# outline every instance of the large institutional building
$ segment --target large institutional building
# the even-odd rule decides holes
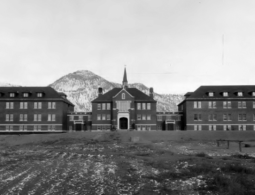
[[[192,130],[199,131],[203,130],[216,131],[244,131],[255,130],[255,86],[201,86],[196,91],[186,93],[185,98],[182,102],[178,104],[178,112],[157,112],[157,102],[154,98],[153,88],[150,88],[148,95],[135,88],[129,88],[128,83],[126,70],[125,68],[123,78],[122,87],[113,89],[103,94],[103,88],[98,88],[98,96],[92,102],[92,112],[74,112],[74,105],[68,100],[65,93],[59,93],[50,87],[0,87],[0,132],[56,132],[98,130],[106,131],[109,130],[135,130],[139,131],[162,130]]]
[[[67,100],[65,93],[59,93],[50,87],[0,87],[0,130],[8,131],[13,132],[17,131],[21,132],[38,131],[61,131],[68,128],[68,122],[67,113],[74,110],[74,106],[71,102]]]
[[[185,130],[205,130],[214,131],[218,130],[225,131],[236,131],[255,130],[255,86],[200,86],[196,91],[187,93],[184,100],[178,105],[179,111],[183,112],[182,129]]]

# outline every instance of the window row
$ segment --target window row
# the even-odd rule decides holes
[[[24,98],[29,97],[33,94],[29,92],[24,92],[23,94],[22,92],[22,97],[26,97]],[[10,92],[9,95],[9,97],[18,97],[18,94],[20,93],[14,92]],[[43,93],[39,92],[37,94],[36,92],[36,97],[43,97]],[[1,93],[0,91],[0,97],[4,97],[4,93]]]
[[[151,120],[151,115],[141,114],[137,114],[137,120]]]
[[[81,121],[85,120],[84,117],[85,116],[80,115],[82,116],[70,116],[70,121],[78,120]],[[88,121],[91,121],[91,115],[88,115],[87,118]]]
[[[137,125],[137,127],[136,127],[138,131],[142,131],[141,130],[143,131],[148,130],[150,131],[151,130],[151,126],[149,126]]]
[[[97,120],[111,120],[111,115],[109,114],[97,114]]]
[[[232,121],[232,114],[230,113],[226,113],[221,116],[223,116],[222,120],[225,121]],[[238,114],[238,121],[247,121],[247,114],[246,114],[240,113],[242,114]],[[217,114],[208,114],[208,121],[217,121]],[[202,114],[194,114],[194,121],[202,121]],[[255,114],[253,114],[253,121],[255,121]]]
[[[243,97],[244,93],[241,91],[237,92],[234,92],[233,94],[239,97]],[[221,92],[220,94],[224,97],[228,97],[229,96],[229,92]],[[207,93],[209,97],[214,97],[215,96],[215,92],[209,92]],[[248,94],[252,96],[255,96],[255,92],[249,92]]]
[[[42,109],[42,102],[33,102],[33,108],[36,109]],[[22,109],[28,109],[28,102],[20,102],[20,104],[19,108]],[[14,102],[6,102],[6,109],[14,109]],[[48,109],[56,109],[56,102],[48,102]]]
[[[105,126],[101,125],[97,125],[96,129],[99,130],[111,130],[111,125],[107,125]]]
[[[97,110],[111,110],[111,103],[98,103],[97,106]]]
[[[151,103],[137,103],[137,110],[151,110]]]
[[[19,114],[19,121],[28,121],[28,114]],[[14,114],[6,114],[5,117],[5,121],[14,121]],[[33,121],[42,121],[42,114],[34,114],[33,117]],[[56,115],[54,114],[48,114],[47,117],[47,121],[56,121]]]
[[[7,125],[6,127],[5,125],[5,130],[7,131],[11,131],[16,130],[25,131],[29,130],[38,131],[45,130],[52,131],[56,130],[56,126],[54,125],[43,126],[41,125],[36,125],[32,126],[22,125],[17,126]]]
[[[204,126],[200,125],[194,125],[194,130],[197,131],[201,131],[207,129],[205,130],[214,131],[219,130],[230,131],[230,130],[232,131],[237,130],[242,131],[246,131],[248,125],[202,125]],[[253,125],[251,129],[255,131],[255,125]]]
[[[174,115],[166,115],[165,118],[166,121],[180,121],[180,116]],[[162,115],[158,115],[157,117],[157,121],[163,121],[163,116]]]
[[[232,102],[230,101],[223,101],[223,107],[224,109],[228,109],[232,108]],[[209,101],[208,104],[208,108],[211,109],[216,109],[217,107],[217,102],[215,101]],[[237,104],[237,108],[243,109],[241,108],[247,108],[246,103],[246,101],[238,101]],[[200,101],[194,101],[194,103],[193,108],[200,109],[202,108],[202,102]],[[255,108],[255,102],[251,103],[254,105],[251,107]]]

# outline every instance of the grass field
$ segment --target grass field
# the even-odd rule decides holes
[[[255,148],[251,147],[243,148],[243,153],[238,153],[238,146],[232,143],[229,150],[224,144],[217,147],[215,139],[240,139],[249,141],[253,140],[255,132],[109,132],[105,133],[99,132],[88,132],[84,133],[74,133],[42,135],[0,135],[0,195],[11,194],[82,194],[99,194],[103,195],[132,194],[148,195],[153,194],[239,194],[255,194]]]

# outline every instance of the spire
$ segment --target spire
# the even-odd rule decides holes
[[[126,71],[126,67],[125,66],[124,73],[124,74],[122,86],[123,88],[128,86],[127,75]]]

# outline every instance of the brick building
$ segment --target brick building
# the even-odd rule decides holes
[[[0,131],[21,132],[27,132],[34,131],[32,132],[55,131],[64,131],[68,129],[68,124],[67,113],[74,110],[74,106],[71,102],[66,99],[66,94],[57,92],[50,87],[0,87]]]
[[[135,88],[129,88],[127,78],[126,70],[125,68],[122,86],[121,88],[115,88],[103,94],[103,89],[101,88],[98,89],[98,97],[92,101],[92,130],[109,130],[113,128],[122,130],[126,129],[149,130],[156,130],[157,126],[156,103],[157,103],[153,98],[153,88],[150,88],[150,95],[147,95],[139,90]]]
[[[185,94],[185,98],[178,106],[179,111],[183,113],[182,122],[182,129],[189,130],[217,130],[226,131],[230,130],[235,131],[235,130],[244,131],[255,130],[255,86],[200,86],[196,91]]]

